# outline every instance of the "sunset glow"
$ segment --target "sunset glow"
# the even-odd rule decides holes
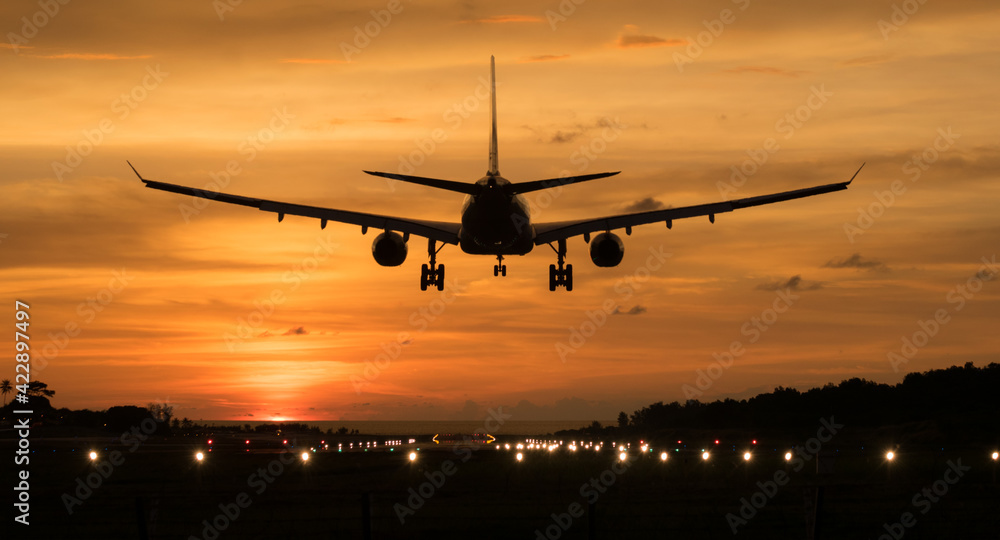
[[[908,372],[996,360],[1000,290],[997,286],[998,211],[997,5],[978,2],[928,2],[892,30],[893,1],[855,1],[801,9],[795,1],[694,3],[586,2],[561,15],[559,2],[464,3],[403,1],[383,25],[387,2],[285,3],[145,3],[113,8],[102,3],[68,3],[30,38],[0,47],[5,129],[0,132],[0,297],[30,304],[33,379],[48,383],[56,407],[103,409],[116,405],[170,402],[177,418],[256,421],[483,419],[499,407],[514,420],[608,420],[654,402],[744,398],[782,386],[804,389],[857,376],[895,384]],[[500,171],[512,182],[620,170],[619,176],[532,194],[533,221],[548,222],[739,198],[841,181],[867,163],[848,191],[702,218],[635,227],[619,267],[595,268],[582,238],[569,239],[568,261],[576,268],[574,291],[548,292],[546,271],[556,258],[547,245],[506,261],[507,277],[493,277],[493,260],[446,246],[437,257],[449,269],[444,292],[418,290],[419,268],[426,260],[426,238],[412,237],[404,265],[380,268],[371,257],[374,230],[292,216],[279,223],[272,213],[143,188],[125,161],[153,180],[310,205],[442,221],[458,221],[462,195],[364,175],[366,169],[474,182],[487,167],[489,108],[483,96],[491,55],[496,55]],[[0,7],[11,33],[39,9],[37,2],[16,0]],[[735,20],[692,46],[725,8]],[[14,350],[9,330],[0,348]]]

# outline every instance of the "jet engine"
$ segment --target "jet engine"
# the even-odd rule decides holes
[[[373,242],[372,249],[373,256],[377,263],[382,266],[399,266],[404,262],[408,251],[407,243],[400,234],[391,231],[387,231],[378,235]]]
[[[621,239],[616,235],[609,232],[601,233],[594,237],[590,244],[590,255],[595,265],[599,267],[613,267],[618,265],[622,261],[624,254],[624,245]]]

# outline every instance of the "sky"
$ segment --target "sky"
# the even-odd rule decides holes
[[[744,398],[782,386],[806,389],[855,377],[896,384],[907,372],[997,361],[1000,158],[998,87],[1000,76],[1000,6],[989,1],[873,1],[551,2],[408,1],[99,3],[4,1],[0,50],[0,293],[13,326],[15,299],[29,304],[33,378],[55,390],[54,406],[96,409],[164,400],[178,417],[209,420],[477,420],[499,407],[516,420],[609,420],[655,402]],[[290,202],[440,221],[458,221],[463,195],[364,175],[366,169],[474,182],[487,170],[489,56],[496,56],[500,172],[513,182],[619,170],[619,176],[528,196],[536,223],[733,199],[847,180],[866,162],[848,191],[703,218],[636,227],[627,238],[624,261],[616,268],[595,268],[582,238],[569,239],[567,261],[575,266],[575,290],[549,292],[546,273],[556,256],[546,245],[507,261],[508,276],[493,277],[493,259],[445,246],[437,260],[447,266],[446,290],[418,290],[426,243],[414,236],[402,267],[379,267],[369,251],[376,232],[289,215],[280,225],[273,214],[144,188],[125,160],[150,179]],[[0,348],[14,350],[12,332],[4,332]]]

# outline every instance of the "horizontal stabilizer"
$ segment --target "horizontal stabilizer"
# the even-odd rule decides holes
[[[371,171],[364,170],[366,174],[422,185],[472,195],[477,193],[482,190],[475,184],[447,180],[413,176],[391,173]]]
[[[510,184],[506,189],[511,193],[516,194],[524,193],[576,183],[618,175],[620,171],[616,171],[577,176],[564,177]]]

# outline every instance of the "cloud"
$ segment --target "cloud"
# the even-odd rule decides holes
[[[570,142],[583,133],[581,132],[571,132],[557,131],[549,140],[549,142],[558,143],[565,143]]]
[[[615,418],[621,408],[606,401],[586,400],[575,396],[557,400],[551,405],[538,405],[525,399],[520,400],[513,408],[503,404],[502,409],[504,413],[511,414],[513,419],[520,421],[527,420],[581,420],[585,425],[594,420],[606,421],[606,419]]]
[[[280,60],[281,63],[310,64],[341,64],[348,63],[344,60],[319,58],[285,58]]]
[[[620,307],[617,305],[611,315],[638,315],[647,312],[647,308],[644,306],[638,304],[626,311],[622,311]]]
[[[620,35],[616,44],[620,48],[652,47],[665,46],[679,46],[688,44],[688,41],[684,39],[668,39],[656,36],[639,34],[637,25],[625,25],[624,32]]]
[[[787,70],[779,68],[767,66],[742,66],[734,68],[722,70],[727,73],[756,73],[794,77],[797,77],[806,71],[796,70]]]
[[[309,331],[308,333],[302,325],[298,327],[292,328],[288,330],[281,335],[289,336],[287,335],[308,335]]]
[[[609,120],[604,117],[591,124],[584,124],[580,123],[570,126],[558,126],[550,125],[542,127],[537,127],[529,125],[520,126],[531,131],[538,137],[539,142],[545,142],[559,144],[571,142],[591,130],[609,127],[620,127],[615,125]]]
[[[51,59],[65,59],[88,60],[119,60],[142,59],[152,58],[152,55],[135,55],[131,56],[106,53],[60,53],[62,54],[42,55],[36,54],[26,55],[34,58]]]
[[[554,55],[549,54],[547,55],[538,55],[534,56],[522,57],[519,61],[523,63],[536,62],[553,61],[565,59],[570,57],[570,54]]]
[[[869,55],[851,58],[838,62],[838,65],[843,66],[852,66],[871,65],[878,64],[890,61],[892,59],[892,55],[884,54],[878,55]]]
[[[862,256],[858,253],[854,253],[848,258],[839,260],[832,259],[821,266],[827,268],[847,268],[866,269],[872,271],[888,271],[889,269],[883,262],[871,260],[864,260]]]
[[[480,407],[478,403],[472,400],[466,400],[466,401],[462,409],[456,413],[455,418],[463,420],[478,420],[482,418],[482,414],[480,412]]]
[[[642,199],[629,203],[622,208],[626,212],[643,212],[660,210],[668,207],[662,202],[657,200],[652,197],[647,197]]]
[[[822,283],[818,282],[807,282],[803,280],[800,275],[795,275],[783,282],[779,281],[775,281],[759,284],[754,288],[758,290],[775,291],[788,289],[797,291],[810,290],[816,290],[822,288]]]
[[[496,24],[509,23],[542,22],[543,20],[541,17],[528,15],[497,15],[478,19],[471,19],[460,21],[463,23],[479,23]]]

